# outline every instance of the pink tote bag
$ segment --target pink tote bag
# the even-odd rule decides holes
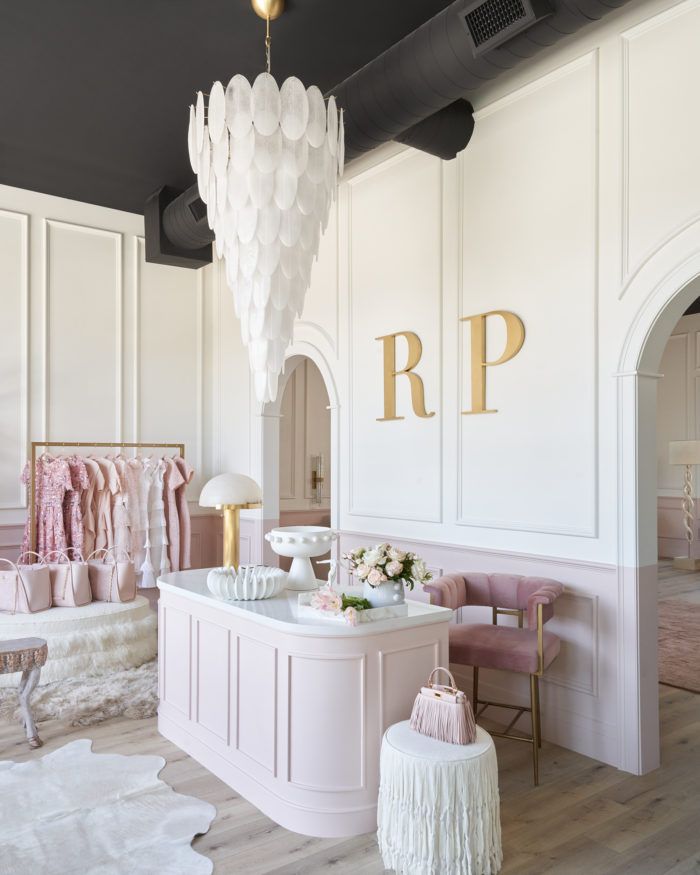
[[[52,598],[53,605],[61,607],[77,607],[85,605],[92,601],[92,593],[90,584],[88,563],[81,556],[79,560],[70,560],[66,553],[57,550],[49,553],[44,557],[46,561],[58,556],[59,562],[47,561],[51,580]]]
[[[88,566],[90,586],[93,600],[113,602],[129,602],[135,599],[136,593],[136,575],[134,563],[129,555],[121,550],[119,556],[115,554],[115,548],[95,550],[88,558]],[[101,555],[100,559],[94,558]]]
[[[0,611],[15,613],[33,613],[49,609],[52,603],[50,575],[48,567],[44,564],[39,564],[19,566],[4,558],[0,558],[0,562],[5,564],[9,569],[0,570]]]

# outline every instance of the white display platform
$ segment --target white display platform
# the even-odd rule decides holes
[[[0,613],[0,640],[39,636],[47,641],[49,652],[48,661],[42,670],[41,683],[47,683],[67,677],[100,675],[138,666],[155,658],[157,651],[157,617],[144,596],[138,596],[130,603],[96,602],[77,608],[57,607],[33,614],[12,614]],[[15,675],[0,675],[0,686],[16,685],[17,679]]]

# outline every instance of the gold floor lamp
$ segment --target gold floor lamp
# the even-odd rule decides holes
[[[224,527],[223,552],[223,566],[229,568],[238,568],[240,563],[239,556],[240,532],[240,510],[258,508],[262,506],[262,499],[260,487],[253,479],[245,475],[234,473],[226,473],[214,477],[205,484],[201,493],[199,503],[201,507],[214,507],[223,510]]]
[[[700,441],[674,441],[669,443],[669,461],[671,465],[681,465],[685,466],[682,507],[683,511],[683,521],[687,544],[687,557],[677,557],[673,559],[673,567],[678,569],[694,571],[700,569],[700,561],[692,555],[692,545],[695,538],[695,521],[693,491],[693,467],[700,463]]]

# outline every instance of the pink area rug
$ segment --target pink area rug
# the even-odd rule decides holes
[[[659,682],[700,694],[700,604],[676,600],[661,600],[658,605],[659,635]]]

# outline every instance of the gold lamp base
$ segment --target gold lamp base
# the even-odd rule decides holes
[[[240,561],[239,551],[240,539],[240,510],[260,508],[263,504],[259,503],[235,504],[223,505],[223,567],[238,569]]]
[[[272,21],[280,17],[284,10],[284,0],[251,0],[251,4],[256,14],[263,19]]]

